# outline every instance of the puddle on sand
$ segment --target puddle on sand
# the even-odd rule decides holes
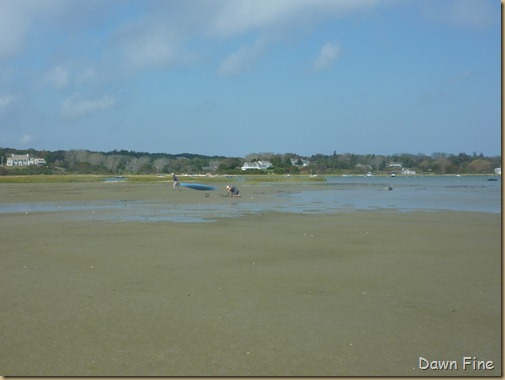
[[[121,200],[116,201],[70,202],[43,202],[0,204],[0,214],[19,213],[28,213],[46,212],[53,213],[73,212],[72,219],[78,219],[123,222],[162,222],[166,221],[190,223],[201,222],[211,222],[224,217],[235,217],[267,209],[264,204],[257,207],[252,203],[227,202],[222,204],[180,204],[176,205],[159,202]]]

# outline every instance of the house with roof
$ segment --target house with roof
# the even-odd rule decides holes
[[[243,171],[248,170],[265,170],[272,166],[272,164],[268,161],[256,161],[254,162],[245,162],[241,168]]]
[[[45,159],[43,158],[30,158],[30,164],[33,165],[41,166],[42,165],[46,165],[47,163]]]
[[[406,176],[412,175],[416,175],[416,171],[410,169],[404,168],[402,170],[402,175],[408,175]]]
[[[7,160],[6,165],[9,166],[29,166],[30,164],[29,154],[23,155],[17,155],[13,154],[9,157],[7,157]]]
[[[294,166],[300,166],[305,167],[309,166],[310,162],[309,160],[301,158],[291,158],[291,164]],[[301,161],[301,165],[300,163]]]
[[[32,157],[28,154],[23,155],[19,155],[11,154],[11,156],[7,157],[6,166],[26,166],[35,165],[39,166],[47,164],[46,160],[42,158],[36,158]]]

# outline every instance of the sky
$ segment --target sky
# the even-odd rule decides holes
[[[85,149],[95,151],[128,150],[155,153],[186,153],[240,157],[255,153],[293,153],[304,156],[339,153],[372,154],[476,153],[491,156],[501,155],[501,2],[497,0],[57,0],[0,0],[0,148],[55,150]]]

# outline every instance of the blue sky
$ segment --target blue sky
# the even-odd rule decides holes
[[[311,154],[354,153],[361,154],[432,153],[436,152],[499,155],[501,150],[501,2],[495,0],[105,0],[1,0],[0,5],[0,147],[58,150],[81,149],[104,151],[117,150],[235,156],[261,152]]]

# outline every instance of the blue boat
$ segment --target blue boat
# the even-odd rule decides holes
[[[208,185],[196,183],[180,183],[180,185],[191,189],[203,191],[217,190],[217,188]]]

